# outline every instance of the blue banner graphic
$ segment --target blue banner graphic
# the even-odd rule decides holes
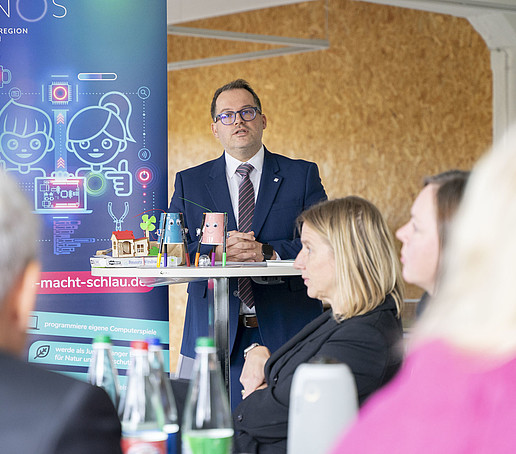
[[[0,0],[0,166],[15,175],[43,221],[41,247],[43,267],[37,306],[29,330],[28,359],[72,375],[83,376],[87,369],[86,352],[95,334],[110,334],[116,351],[127,349],[131,340],[143,338],[146,331],[155,332],[168,349],[168,301],[166,288],[151,289],[141,285],[137,279],[95,278],[91,276],[89,258],[98,251],[110,248],[112,231],[131,230],[137,239],[146,235],[141,226],[144,214],[148,229],[151,216],[157,217],[167,208],[167,80],[166,57],[166,0]]]

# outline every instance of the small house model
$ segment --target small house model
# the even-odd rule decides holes
[[[112,244],[112,257],[140,257],[149,255],[150,246],[149,239],[145,236],[136,240],[132,231],[124,230],[126,231],[116,231],[112,232],[111,240]]]

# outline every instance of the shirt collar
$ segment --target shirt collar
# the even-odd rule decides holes
[[[239,165],[243,164],[241,161],[233,157],[225,151],[226,172],[229,178],[233,177]],[[260,149],[250,160],[246,161],[251,164],[258,173],[262,173],[264,158],[264,148],[263,143]]]

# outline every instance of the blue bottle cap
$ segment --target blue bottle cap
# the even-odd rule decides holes
[[[145,339],[149,346],[150,345],[160,346],[161,345],[160,340],[159,338],[155,337],[150,337]]]

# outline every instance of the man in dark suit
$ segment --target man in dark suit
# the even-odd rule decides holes
[[[116,411],[109,397],[102,389],[74,379],[25,362],[19,356],[24,348],[29,315],[35,305],[35,285],[39,278],[39,265],[37,261],[37,221],[24,197],[13,179],[4,173],[0,172],[0,260],[0,371],[0,453],[5,454],[32,453],[45,454],[120,454],[121,427]]]
[[[204,211],[228,213],[227,261],[258,262],[265,260],[294,259],[301,247],[295,226],[296,217],[305,209],[326,198],[316,164],[271,153],[262,145],[262,135],[267,123],[259,98],[246,81],[238,79],[216,90],[211,104],[212,132],[224,147],[224,154],[216,159],[178,173],[169,212],[183,212],[188,234],[189,252],[194,255],[198,242],[196,230],[201,227]],[[244,350],[258,342],[274,351],[312,320],[322,313],[321,303],[307,296],[305,287],[300,277],[280,278],[267,286],[250,281],[251,291],[242,280],[230,279],[229,302],[231,394],[232,408],[241,400],[241,387],[239,379],[243,364]],[[188,370],[195,355],[194,347],[197,337],[209,335],[207,282],[190,283],[188,289],[188,301],[182,343],[179,376],[186,376],[182,371]],[[251,215],[241,197],[247,176],[241,172],[242,164],[246,164],[251,185]],[[211,246],[202,245],[201,253],[209,253]],[[221,258],[221,246],[215,248],[217,260]],[[243,218],[250,220],[247,226]]]

